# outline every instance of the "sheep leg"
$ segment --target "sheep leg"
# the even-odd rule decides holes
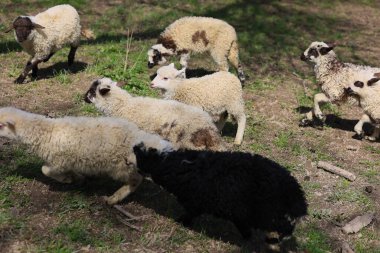
[[[141,183],[143,179],[141,175],[136,172],[135,173],[129,176],[126,184],[124,185],[111,196],[105,198],[108,205],[113,205],[121,201],[125,198],[131,193],[134,192]]]
[[[248,226],[247,226],[246,222],[237,222],[235,221],[234,223],[237,228],[241,234],[244,239],[249,239],[251,236],[252,232],[250,227]]]
[[[72,46],[71,45],[70,51],[68,57],[68,66],[71,66],[73,64],[75,56],[76,51],[78,47]]]
[[[223,112],[220,116],[218,121],[216,122],[215,123],[215,124],[218,129],[220,133],[224,127],[225,124],[228,117],[228,113],[226,112],[227,111]]]
[[[43,61],[41,60],[37,60],[33,59],[30,61],[28,61],[23,71],[20,75],[14,82],[18,84],[20,84],[24,81],[28,74],[32,69],[36,69],[37,65]]]
[[[238,127],[235,139],[234,144],[239,145],[240,145],[243,139],[244,132],[245,130],[246,122],[246,118],[245,114],[241,114],[243,115],[238,116],[237,121]]]
[[[35,78],[37,77],[38,67],[38,65],[35,65],[32,69],[32,77]]]
[[[378,138],[380,134],[380,127],[376,126],[375,126],[373,134],[370,136],[366,136],[366,139],[370,141],[376,141],[377,137]]]
[[[321,93],[319,93],[314,96],[314,113],[315,117],[316,117],[323,122],[324,122],[326,118],[323,114],[320,108],[320,104],[326,103],[331,101],[329,99],[325,94]]]
[[[56,53],[54,52],[50,53],[43,61],[44,62],[46,62]]]
[[[211,54],[214,60],[217,64],[219,68],[219,71],[228,71],[229,69],[227,58],[224,53],[223,53],[212,51]]]
[[[238,46],[236,41],[233,41],[229,52],[228,57],[229,62],[233,65],[238,74],[238,77],[243,86],[245,82],[245,75],[242,67],[239,60],[238,50]]]
[[[193,221],[193,219],[197,217],[198,216],[200,215],[196,214],[186,211],[186,213],[181,216],[181,217],[177,219],[177,222],[182,224],[182,225],[186,227],[190,227],[192,225]]]
[[[355,126],[354,129],[355,132],[360,139],[362,139],[364,136],[363,125],[366,123],[371,123],[371,121],[368,115],[367,114],[363,114],[362,117]]]
[[[54,168],[49,167],[45,165],[42,168],[42,173],[48,177],[52,178],[59,182],[64,183],[72,183],[73,179],[72,176],[67,173],[60,173],[54,170]]]
[[[266,239],[265,239],[269,252],[280,252],[281,248],[280,247],[280,237],[278,233],[276,232],[268,232],[270,233],[266,233]]]
[[[182,54],[180,57],[180,62],[181,66],[187,68],[188,64],[188,60],[190,59],[190,53],[185,53],[187,54]]]

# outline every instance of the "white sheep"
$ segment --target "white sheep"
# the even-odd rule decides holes
[[[55,119],[49,118],[10,107],[0,108],[0,136],[15,140],[25,144],[36,154],[45,161],[42,171],[45,175],[63,183],[70,183],[75,179],[80,179],[87,175],[106,175],[125,184],[111,196],[106,199],[108,204],[115,204],[137,189],[142,180],[142,176],[136,171],[136,158],[133,151],[133,146],[141,142],[148,143],[149,146],[156,147],[160,150],[171,149],[172,145],[158,136],[139,130],[136,125],[125,120],[106,117],[95,118],[83,117],[67,117]]]
[[[314,71],[316,75],[317,81],[320,85],[323,93],[319,93],[314,96],[314,105],[313,110],[307,113],[305,118],[301,121],[301,126],[305,126],[311,123],[314,116],[323,122],[325,118],[320,108],[320,104],[329,102],[334,103],[345,102],[347,99],[347,94],[344,89],[348,87],[358,79],[361,74],[368,71],[373,73],[380,72],[380,68],[376,68],[348,63],[343,63],[339,61],[336,55],[333,51],[334,45],[329,45],[323,42],[314,42],[301,54],[301,60],[315,63]],[[366,120],[366,115],[364,115],[356,125],[354,129],[359,136],[363,136],[363,125]]]
[[[17,17],[7,31],[15,30],[15,37],[17,41],[22,47],[31,57],[27,63],[22,74],[14,81],[21,84],[32,69],[32,76],[36,77],[39,63],[48,61],[54,54],[56,52],[66,45],[70,45],[71,48],[68,57],[68,66],[72,65],[74,61],[76,51],[80,42],[81,31],[80,18],[75,8],[67,4],[65,5],[60,5],[50,8],[45,11],[40,13],[35,16],[21,16]],[[87,36],[84,32],[83,35]]]
[[[198,78],[192,78],[188,79],[184,78],[185,68],[181,70],[177,70],[173,63],[162,67],[157,70],[157,75],[151,83],[151,87],[161,89],[164,93],[165,99],[172,99],[201,108],[210,114],[220,131],[222,130],[229,114],[237,121],[238,125],[237,133],[235,139],[235,144],[240,145],[242,141],[244,133],[246,121],[246,116],[244,110],[244,103],[241,84],[238,78],[229,72],[223,71],[218,72]]]
[[[127,119],[132,122],[145,131],[152,133],[157,133],[165,139],[170,141],[174,144],[176,148],[183,148],[197,150],[208,149],[216,151],[225,150],[224,143],[218,131],[209,115],[205,112],[198,108],[175,101],[171,101],[147,97],[133,97],[126,91],[120,88],[117,83],[108,78],[102,78],[93,82],[85,96],[85,102],[92,103],[107,116],[119,117]]]
[[[360,81],[356,81],[347,88],[346,87],[346,92],[351,95],[358,97],[360,101],[360,105],[363,109],[365,113],[362,119],[363,123],[370,123],[374,125],[374,133],[370,136],[366,136],[367,140],[374,141],[379,138],[380,134],[380,83],[377,82],[380,80],[380,73],[373,74],[372,72],[367,72],[367,78],[363,79]]]
[[[166,61],[165,56],[180,55],[181,57],[180,62],[183,67],[187,67],[187,62],[190,57],[190,53],[202,53],[209,52],[221,71],[228,71],[229,68],[228,61],[232,64],[238,73],[238,77],[243,84],[245,80],[245,76],[239,60],[239,52],[236,32],[234,28],[226,22],[221,20],[208,17],[183,17],[170,24],[160,35],[156,44],[152,46],[148,53],[148,67],[151,68],[158,64],[163,65]]]

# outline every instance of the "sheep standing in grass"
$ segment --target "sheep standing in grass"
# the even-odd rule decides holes
[[[108,78],[95,80],[85,95],[85,102],[92,103],[101,111],[109,116],[125,118],[132,122],[145,131],[158,134],[164,138],[170,141],[178,148],[183,148],[199,150],[200,149],[207,149],[220,151],[225,149],[223,140],[208,114],[201,109],[174,101],[170,101],[146,97],[133,97],[126,91],[117,86],[117,83]]]
[[[180,55],[181,57],[180,62],[183,67],[187,67],[187,61],[189,60],[191,52],[200,53],[209,52],[221,71],[228,71],[229,68],[228,61],[234,66],[238,73],[238,77],[243,84],[245,80],[245,76],[239,60],[237,37],[235,29],[230,25],[224,21],[217,19],[206,17],[184,17],[176,21],[167,27],[161,34],[156,45],[152,46],[148,53],[148,66],[151,68],[158,64],[164,64],[166,61],[165,56]]]
[[[237,133],[235,139],[235,144],[240,145],[242,141],[244,133],[246,121],[246,116],[244,110],[244,103],[240,81],[232,74],[228,72],[222,71],[209,75],[203,77],[186,79],[184,74],[186,69],[177,70],[173,63],[167,66],[164,66],[158,69],[157,75],[151,83],[151,87],[163,90],[166,99],[172,99],[201,108],[210,114],[220,131],[222,130],[229,114],[237,121],[238,125]]]
[[[347,97],[345,90],[350,84],[354,83],[361,74],[367,71],[374,73],[380,72],[380,68],[374,68],[367,66],[356,65],[349,63],[343,63],[338,60],[336,55],[333,51],[334,45],[329,45],[323,42],[314,42],[301,54],[301,60],[315,63],[314,69],[318,84],[319,82],[323,93],[319,93],[314,96],[314,106],[313,110],[306,114],[306,118],[301,121],[301,125],[304,126],[309,125],[312,121],[314,116],[323,122],[325,118],[319,106],[320,104],[329,102],[332,103],[337,103],[346,101]],[[367,116],[363,114],[363,118],[359,121],[355,127],[355,131],[360,137],[363,133],[362,128]]]
[[[31,57],[27,63],[22,74],[14,81],[21,84],[32,69],[32,76],[36,78],[39,63],[48,61],[55,53],[67,44],[71,47],[68,57],[68,66],[72,65],[74,61],[76,51],[80,42],[81,30],[80,19],[76,9],[69,5],[58,5],[38,14],[35,16],[20,16],[15,19],[11,27],[5,32],[9,32],[14,28],[16,40]]]
[[[134,147],[139,172],[151,175],[153,181],[175,195],[187,212],[180,220],[185,225],[190,225],[194,218],[203,214],[210,214],[233,222],[245,238],[249,238],[251,234],[251,229],[259,229],[269,233],[269,243],[276,241],[292,234],[297,218],[307,214],[307,204],[301,187],[285,168],[270,160],[259,155],[253,155],[249,153],[235,152],[191,151],[186,150],[182,151],[163,152],[147,147],[142,143]],[[279,244],[273,243],[270,248],[278,248]]]
[[[120,189],[107,199],[107,204],[114,204],[120,201],[136,189],[143,179],[136,169],[136,158],[133,151],[133,146],[142,141],[146,142],[147,146],[157,148],[158,150],[171,149],[172,145],[158,136],[150,134],[138,129],[136,125],[125,120],[110,118],[67,117],[56,119],[47,118],[43,116],[26,112],[13,108],[0,108],[0,136],[15,140],[28,145],[30,149],[45,161],[42,171],[45,175],[63,183],[70,183],[75,179],[80,179],[87,175],[107,175],[114,179],[125,183]]]
[[[368,72],[367,77],[361,81],[356,81],[347,88],[346,87],[346,92],[350,95],[357,96],[360,101],[360,105],[363,109],[365,113],[362,119],[365,123],[370,123],[374,125],[374,131],[372,135],[365,138],[371,141],[374,141],[380,137],[380,83],[377,82],[380,80],[380,73],[376,73]]]

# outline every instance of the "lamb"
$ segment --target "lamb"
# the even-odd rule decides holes
[[[142,141],[146,142],[147,146],[156,148],[160,150],[169,150],[173,148],[169,142],[162,140],[159,136],[150,134],[138,129],[136,125],[125,120],[106,117],[101,118],[77,117],[68,117],[56,119],[49,118],[10,107],[0,108],[0,136],[15,140],[29,146],[30,150],[36,154],[45,161],[42,170],[43,174],[63,183],[70,183],[77,179],[83,179],[85,175],[106,175],[125,184],[111,196],[105,199],[109,205],[117,203],[136,190],[142,180],[142,176],[136,171],[136,158],[133,151],[133,146]]]
[[[246,78],[239,60],[238,45],[236,32],[234,28],[226,22],[221,20],[208,17],[183,17],[170,24],[160,35],[156,44],[152,46],[148,53],[148,67],[151,68],[156,65],[163,65],[166,61],[165,56],[180,55],[180,62],[183,67],[187,67],[187,62],[190,57],[190,53],[200,53],[209,52],[214,60],[217,64],[220,71],[228,71],[229,68],[228,61],[232,64],[238,73],[238,77],[243,84]]]
[[[185,225],[189,226],[194,218],[203,214],[210,214],[233,222],[244,237],[249,238],[251,234],[251,229],[259,229],[268,233],[272,238],[268,238],[271,248],[278,248],[275,242],[292,234],[297,219],[307,214],[307,205],[304,194],[299,184],[284,167],[264,157],[241,152],[222,152],[181,150],[171,152],[161,151],[147,147],[143,142],[133,148],[136,155],[138,171],[144,175],[150,175],[153,181],[177,197],[178,202],[185,208],[186,212],[179,220]]]
[[[345,92],[345,88],[347,88],[359,78],[362,73],[369,71],[373,73],[380,72],[380,68],[376,68],[348,63],[343,63],[338,60],[336,55],[333,50],[335,45],[329,45],[323,42],[314,42],[301,54],[301,60],[315,63],[314,69],[317,80],[320,84],[323,93],[319,93],[314,96],[314,106],[313,110],[306,114],[306,118],[301,121],[300,125],[303,126],[309,125],[312,121],[314,116],[318,119],[324,122],[325,118],[319,106],[320,104],[329,102],[334,103],[345,102],[347,99],[347,95]],[[354,129],[359,136],[363,136],[363,125],[366,120],[366,115],[364,115],[356,125]]]
[[[360,105],[363,109],[365,113],[362,119],[364,123],[370,123],[375,126],[373,134],[370,136],[366,136],[367,140],[374,141],[380,137],[380,83],[377,82],[380,80],[380,73],[373,74],[371,70],[371,72],[367,72],[367,77],[361,81],[356,81],[347,88],[346,87],[346,91],[349,95],[354,96],[358,96],[360,101]]]
[[[36,78],[38,70],[38,64],[42,62],[47,62],[54,54],[56,52],[66,45],[69,44],[71,48],[68,57],[68,66],[72,65],[74,61],[76,51],[80,42],[81,30],[80,19],[76,9],[69,5],[65,4],[52,7],[45,11],[40,13],[35,16],[20,16],[15,19],[12,25],[4,32],[8,32],[14,29],[15,31],[15,36],[16,40],[29,55],[31,56],[25,67],[23,72],[15,81],[15,83],[23,83],[30,70],[32,70],[32,76]],[[88,33],[88,37],[92,36]]]
[[[244,110],[244,103],[240,81],[232,74],[228,72],[222,71],[209,75],[203,77],[186,79],[184,74],[186,69],[177,70],[173,63],[162,67],[157,70],[157,75],[151,83],[151,87],[161,89],[164,93],[165,99],[172,99],[201,108],[210,114],[220,131],[222,130],[226,121],[228,114],[237,120],[238,126],[237,132],[234,143],[240,145],[242,141],[244,133],[246,121],[246,116]]]
[[[147,97],[133,97],[126,91],[120,88],[117,83],[108,78],[104,78],[94,81],[85,96],[85,102],[92,103],[102,112],[109,116],[125,118],[132,122],[145,131],[158,134],[167,140],[173,143],[176,148],[183,148],[199,150],[202,149],[207,149],[219,151],[225,150],[224,143],[217,129],[208,114],[198,108],[180,103],[176,101],[170,101]]]

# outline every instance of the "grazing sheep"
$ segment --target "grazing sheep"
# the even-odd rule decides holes
[[[272,234],[278,232],[278,239],[292,235],[296,219],[307,214],[307,206],[303,191],[296,180],[287,170],[276,163],[259,155],[253,155],[249,153],[234,152],[190,151],[160,152],[141,143],[133,148],[136,155],[137,165],[139,172],[150,175],[155,183],[160,185],[175,196],[185,209],[186,213],[180,220],[186,225],[191,225],[192,219],[205,213],[232,221],[244,237],[248,238],[251,234],[251,229],[259,229]]]
[[[228,60],[232,64],[237,71],[240,81],[244,84],[245,76],[239,60],[237,37],[235,29],[230,25],[224,21],[208,17],[184,17],[177,20],[167,27],[161,34],[155,46],[154,44],[148,52],[148,64],[149,69],[158,64],[164,64],[166,61],[165,56],[177,55],[181,56],[180,62],[183,67],[187,67],[187,61],[189,60],[191,52],[200,53],[209,52],[221,71],[229,71]]]
[[[198,108],[180,103],[176,101],[170,101],[146,97],[133,97],[126,91],[117,86],[117,83],[108,78],[104,78],[94,81],[85,96],[85,101],[89,103],[94,103],[97,108],[108,116],[119,117],[127,119],[132,122],[145,131],[158,134],[167,140],[172,142],[177,148],[183,148],[199,150],[202,149],[207,149],[219,151],[225,150],[224,143],[216,127],[207,113]]]
[[[6,32],[10,32],[14,28],[16,40],[31,57],[27,63],[22,74],[15,80],[15,83],[22,83],[30,71],[32,69],[32,76],[36,78],[38,69],[38,64],[42,62],[46,62],[59,50],[67,44],[71,46],[70,52],[68,56],[68,66],[72,65],[74,61],[76,51],[80,42],[81,30],[80,19],[76,9],[69,5],[58,5],[38,14],[35,16],[20,16],[15,19],[13,23]]]
[[[228,114],[237,120],[238,126],[234,144],[240,145],[242,141],[244,133],[246,121],[246,116],[244,110],[244,103],[240,81],[231,73],[223,71],[218,72],[198,78],[193,78],[187,79],[184,77],[185,69],[177,70],[173,63],[162,67],[157,70],[157,75],[151,83],[151,87],[163,90],[166,99],[173,99],[183,103],[199,107],[210,114],[220,131],[222,130],[226,121]]]
[[[380,83],[377,82],[380,80],[380,73],[376,73],[368,72],[367,74],[367,78],[363,79],[363,81],[356,81],[347,88],[346,87],[346,91],[349,95],[358,97],[360,101],[360,105],[363,109],[365,113],[362,119],[363,122],[370,123],[374,125],[374,133],[370,136],[366,136],[367,140],[374,141],[380,137]],[[362,134],[361,132],[357,134]]]
[[[45,175],[63,183],[70,183],[75,179],[80,179],[87,175],[107,175],[114,179],[125,183],[120,189],[107,199],[107,204],[114,204],[120,201],[136,189],[143,179],[136,169],[136,158],[132,149],[135,144],[146,141],[147,145],[161,150],[166,149],[171,149],[171,144],[158,136],[150,134],[138,129],[136,125],[125,120],[109,118],[68,117],[56,119],[47,118],[43,116],[22,111],[14,108],[7,107],[0,109],[0,136],[15,140],[28,145],[30,149],[45,161],[42,171]]]
[[[313,110],[306,114],[306,118],[302,120],[300,125],[303,126],[309,125],[312,121],[314,116],[323,122],[325,118],[319,106],[320,104],[329,102],[334,103],[344,102],[348,99],[344,89],[359,79],[355,79],[362,73],[368,71],[375,73],[380,72],[380,68],[374,68],[367,66],[356,65],[349,63],[343,63],[339,61],[336,55],[333,51],[334,45],[329,45],[323,42],[314,42],[301,54],[301,60],[315,63],[314,69],[318,84],[319,82],[323,93],[319,93],[314,96],[314,106]],[[364,115],[362,119],[356,124],[355,129],[355,133],[363,133],[362,129],[366,116]]]

